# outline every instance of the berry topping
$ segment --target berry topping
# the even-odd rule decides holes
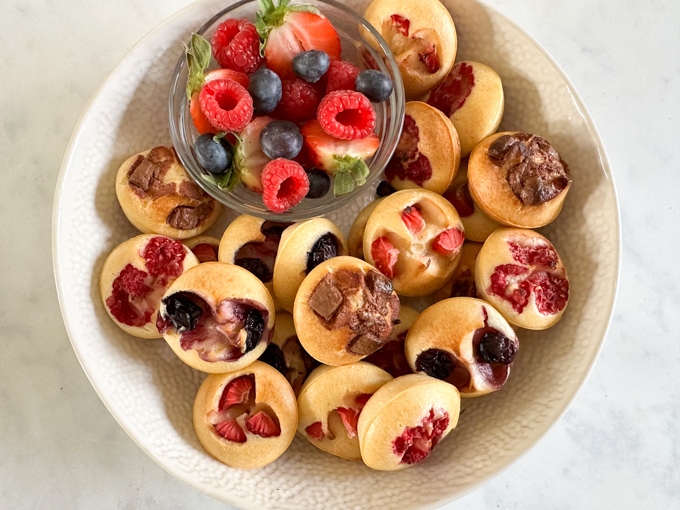
[[[244,431],[235,419],[227,419],[227,420],[214,425],[216,431],[220,436],[229,441],[237,443],[245,443],[247,439]]]
[[[199,101],[201,109],[212,126],[217,130],[233,132],[243,129],[253,116],[253,101],[246,88],[234,80],[216,79],[205,83],[199,94]]]
[[[209,243],[200,243],[193,247],[192,251],[199,261],[201,263],[218,260],[217,253],[217,247]]]
[[[106,305],[113,316],[120,322],[129,326],[142,327],[150,321],[155,309],[143,298],[152,289],[145,283],[148,276],[146,272],[136,268],[128,263],[114,280],[112,284],[112,293],[106,300]]]
[[[319,50],[307,50],[299,53],[292,58],[292,68],[296,76],[310,83],[315,83],[320,80],[323,75],[328,71],[330,64],[330,58],[326,52]]]
[[[254,24],[246,20],[226,19],[216,29],[212,38],[212,49],[214,57],[222,68],[226,68],[245,73],[251,73],[260,67],[262,60],[259,50],[259,36]]]
[[[343,60],[331,61],[326,77],[327,82],[326,87],[326,94],[338,90],[356,90],[355,80],[360,71],[358,67],[351,63]]]
[[[445,115],[450,116],[462,107],[475,85],[474,69],[471,65],[465,62],[460,62],[453,67],[442,83],[432,90],[427,97],[427,103],[443,112]]]
[[[353,140],[362,139],[372,134],[376,123],[376,113],[368,98],[359,92],[338,90],[327,94],[320,102],[317,113],[317,119],[322,128],[330,135],[345,140]]]
[[[371,248],[371,255],[378,270],[380,270],[383,274],[389,278],[393,278],[395,276],[394,271],[394,267],[397,261],[399,252],[388,239],[387,237],[383,236],[373,241]]]
[[[401,216],[404,223],[409,231],[413,236],[417,236],[425,227],[425,222],[420,211],[417,206],[407,206],[402,212]]]
[[[282,83],[280,77],[274,72],[267,68],[261,68],[251,75],[248,87],[248,91],[253,99],[254,111],[255,115],[263,115],[271,113],[275,109],[282,97]]]
[[[277,420],[264,410],[261,410],[246,421],[246,427],[249,432],[264,438],[271,437],[277,437],[281,435],[281,430]]]
[[[470,217],[474,212],[474,203],[470,193],[467,181],[465,181],[456,186],[456,187],[445,192],[443,196],[454,206],[460,217]]]
[[[327,194],[331,186],[331,180],[329,176],[326,172],[317,169],[313,169],[308,172],[309,186],[309,190],[305,198],[321,198]]]
[[[264,127],[260,134],[259,140],[262,152],[271,159],[283,158],[288,159],[294,159],[303,147],[303,137],[297,125],[289,121],[283,120],[275,120]]]
[[[414,427],[406,427],[401,435],[393,441],[393,452],[397,455],[401,456],[401,463],[414,464],[421,462],[428,457],[434,447],[440,442],[445,431],[449,424],[449,416],[447,411],[430,409],[428,416],[424,417],[420,424]]]
[[[231,151],[225,147],[222,143],[217,142],[212,134],[203,134],[197,138],[194,144],[194,151],[199,165],[207,172],[217,175],[224,173],[231,167],[233,159]]]
[[[247,404],[249,405],[255,402],[255,378],[252,374],[248,374],[232,379],[225,387],[222,393],[218,407],[219,411],[225,410],[232,406]]]
[[[312,438],[317,440],[321,440],[325,438],[325,436],[322,423],[319,421],[313,423],[305,428],[305,432]]]
[[[376,189],[376,195],[381,198],[388,196],[392,194],[396,191],[394,187],[387,181],[380,181]]]
[[[293,79],[282,81],[282,96],[277,107],[272,114],[276,117],[285,119],[293,122],[304,121],[315,117],[322,95],[316,87],[300,79]]]
[[[493,328],[484,328],[488,331],[484,331],[478,345],[478,352],[480,357],[487,363],[501,363],[507,365],[513,362],[517,351],[517,344]]]
[[[382,72],[372,69],[362,70],[357,76],[355,83],[356,91],[360,92],[367,96],[370,101],[375,102],[383,102],[389,97],[393,89],[393,84],[391,78]]]
[[[417,371],[421,371],[430,376],[442,380],[446,380],[453,371],[455,367],[455,364],[448,352],[437,349],[428,349],[419,354],[416,360],[415,366]]]
[[[245,352],[248,352],[255,348],[260,341],[264,330],[264,320],[262,314],[257,309],[253,308],[248,311],[248,312],[245,318],[244,327],[247,335],[246,338],[246,347]]]
[[[282,349],[277,345],[272,343],[267,346],[267,348],[261,356],[259,360],[271,366],[277,370],[285,376],[287,372],[287,367],[285,362],[285,358]]]
[[[293,161],[280,158],[271,161],[266,165],[262,171],[263,201],[270,210],[276,213],[282,213],[301,202],[306,195],[309,189],[309,181],[307,175],[302,166]]]
[[[418,143],[420,138],[419,129],[416,122],[410,115],[406,114],[404,118],[402,133],[398,144],[393,156],[387,166],[385,172],[388,181],[393,181],[397,179],[410,181],[421,187],[432,177],[432,166],[428,158],[418,150]]]
[[[141,254],[145,261],[146,267],[150,275],[159,277],[159,283],[164,284],[169,283],[166,279],[176,279],[183,271],[183,264],[186,254],[185,247],[178,241],[162,236],[155,236],[149,240]]]
[[[339,415],[346,430],[349,438],[357,437],[357,427],[358,421],[361,411],[356,409],[350,408],[340,407],[336,409],[336,410]]]
[[[432,247],[437,253],[452,257],[458,254],[461,248],[465,238],[464,232],[457,228],[450,228],[440,233],[434,240]]]
[[[182,293],[175,293],[163,299],[163,303],[166,307],[166,312],[167,316],[174,326],[178,333],[194,330],[203,312],[202,308],[186,295]]]
[[[339,242],[336,236],[329,232],[321,236],[314,244],[311,250],[307,255],[307,259],[306,272],[307,274],[320,264],[325,261],[337,256],[339,247]]]

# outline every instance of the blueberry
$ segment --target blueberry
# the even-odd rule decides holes
[[[265,325],[263,316],[257,309],[253,308],[248,311],[245,319],[244,326],[246,333],[246,347],[245,352],[248,352],[254,349],[261,340]]]
[[[489,328],[490,331],[486,332],[482,338],[478,346],[479,354],[483,360],[489,363],[496,363],[509,364],[513,362],[517,351],[517,345],[511,340],[499,332]]]
[[[261,115],[270,113],[275,109],[282,97],[282,83],[280,77],[272,70],[263,67],[250,76],[248,91],[253,100],[254,111],[255,115]]]
[[[371,69],[360,71],[355,80],[356,91],[363,93],[371,102],[381,102],[387,99],[393,90],[393,84],[391,78],[385,74],[379,71]]]
[[[303,137],[297,125],[289,121],[281,120],[275,120],[266,125],[261,131],[259,139],[261,149],[264,154],[271,159],[283,158],[288,159],[294,159],[299,153],[302,148],[303,142]]]
[[[199,319],[203,311],[201,307],[184,294],[178,293],[169,296],[162,300],[166,307],[165,309],[167,316],[179,334],[187,331],[191,331],[196,328]]]
[[[455,366],[450,354],[445,351],[437,349],[427,349],[418,355],[416,359],[416,370],[423,372],[432,377],[443,380],[449,377]]]
[[[297,54],[292,60],[292,68],[295,74],[304,81],[311,83],[316,83],[327,71],[330,65],[330,58],[326,52],[319,50],[309,50]]]
[[[336,236],[329,232],[321,236],[314,244],[310,252],[307,253],[307,259],[306,272],[307,274],[320,264],[325,261],[335,257],[338,255],[339,247],[339,242]]]
[[[199,136],[194,143],[194,150],[198,163],[205,171],[215,175],[221,174],[225,172],[231,167],[233,158],[230,150],[222,144],[214,140],[214,134],[207,133]]]
[[[329,176],[327,173],[317,169],[313,169],[308,172],[309,186],[309,190],[306,196],[308,198],[320,198],[326,195],[330,189],[331,185],[331,181]]]
[[[284,354],[281,349],[277,345],[273,344],[269,344],[264,352],[259,359],[259,360],[264,362],[276,369],[285,376],[287,371]]]

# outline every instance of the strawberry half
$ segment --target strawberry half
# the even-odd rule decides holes
[[[241,404],[254,402],[255,394],[255,381],[253,375],[243,375],[232,380],[226,385],[219,403],[219,410],[223,410],[233,405],[237,405]]]
[[[261,410],[251,417],[246,422],[246,428],[250,433],[258,435],[263,438],[280,436],[281,432],[280,426],[270,414],[266,410]]]
[[[326,132],[316,119],[306,122],[301,129],[303,136],[306,155],[313,166],[330,174],[335,175],[334,192],[336,196],[351,192],[356,186],[360,186],[365,183],[370,171],[365,161],[374,155],[380,144],[380,137],[374,133],[362,139],[349,141],[336,138]]]
[[[279,0],[278,5],[274,5],[274,0],[257,0],[261,11],[256,14],[256,25],[261,41],[266,66],[275,72],[283,79],[292,79],[296,77],[292,69],[291,63],[294,56],[301,52],[311,50],[318,50],[325,51],[332,61],[340,58],[341,48],[340,39],[337,32],[329,20],[324,16],[314,6],[297,4],[289,5],[290,0]]]
[[[253,118],[244,129],[240,131],[234,149],[234,166],[241,181],[249,190],[261,194],[263,190],[262,186],[261,177],[262,171],[265,165],[271,160],[262,152],[259,141],[259,137],[261,132],[265,126],[275,119],[268,116],[259,116]]]
[[[247,439],[244,431],[235,419],[229,419],[214,425],[216,432],[226,440],[238,443],[245,443]]]
[[[325,438],[325,436],[322,423],[319,421],[317,421],[305,428],[305,432],[312,438],[317,440],[321,440]]]
[[[382,236],[373,241],[371,248],[371,255],[375,263],[376,268],[389,278],[394,278],[394,267],[398,259],[399,250],[384,236]]]
[[[440,254],[453,257],[460,251],[465,238],[464,232],[456,228],[449,228],[438,235],[433,242],[433,249]]]
[[[425,227],[425,222],[419,210],[416,206],[407,206],[402,212],[402,220],[411,234],[416,237]]]

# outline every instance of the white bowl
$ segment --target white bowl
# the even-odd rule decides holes
[[[573,297],[560,324],[545,332],[519,331],[521,346],[511,377],[502,391],[465,402],[459,426],[423,464],[398,472],[380,472],[322,453],[298,436],[280,460],[254,472],[231,469],[210,458],[200,447],[191,424],[192,399],[203,376],[180,362],[163,341],[142,341],[126,335],[110,321],[98,298],[97,281],[105,257],[118,244],[136,234],[117,204],[113,182],[117,167],[132,154],[160,144],[170,144],[165,107],[169,81],[184,40],[211,15],[224,7],[224,0],[208,0],[192,4],[143,38],[121,61],[91,101],[74,134],[61,171],[55,197],[53,223],[54,266],[60,305],[74,350],[101,399],[129,436],[166,471],[199,490],[234,506],[246,508],[412,508],[439,505],[463,495],[503,469],[529,449],[559,419],[582,386],[600,350],[610,321],[617,287],[620,256],[620,230],[616,194],[604,148],[580,97],[552,59],[527,35],[496,12],[473,0],[444,0],[456,22],[459,39],[458,59],[474,59],[492,66],[502,76],[506,97],[506,110],[501,129],[535,132],[551,140],[571,167],[574,183],[559,219],[541,231],[553,241],[568,267]],[[329,216],[345,230],[372,192],[368,189],[362,198]],[[210,232],[218,236],[229,219],[229,215]],[[362,12],[368,1],[346,2]]]

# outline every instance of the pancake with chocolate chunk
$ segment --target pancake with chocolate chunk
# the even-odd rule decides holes
[[[296,329],[301,344],[309,354],[322,363],[337,366],[356,362],[376,351],[389,340],[399,316],[400,303],[397,295],[394,291],[390,280],[366,262],[354,257],[342,256],[325,261],[311,271],[301,284],[295,299],[293,314]]]
[[[121,165],[117,173],[115,187],[117,198],[125,215],[132,224],[143,233],[152,233],[164,235],[176,239],[185,239],[199,235],[215,223],[221,211],[221,205],[203,191],[189,176],[177,157],[173,147],[158,146],[130,157]]]

